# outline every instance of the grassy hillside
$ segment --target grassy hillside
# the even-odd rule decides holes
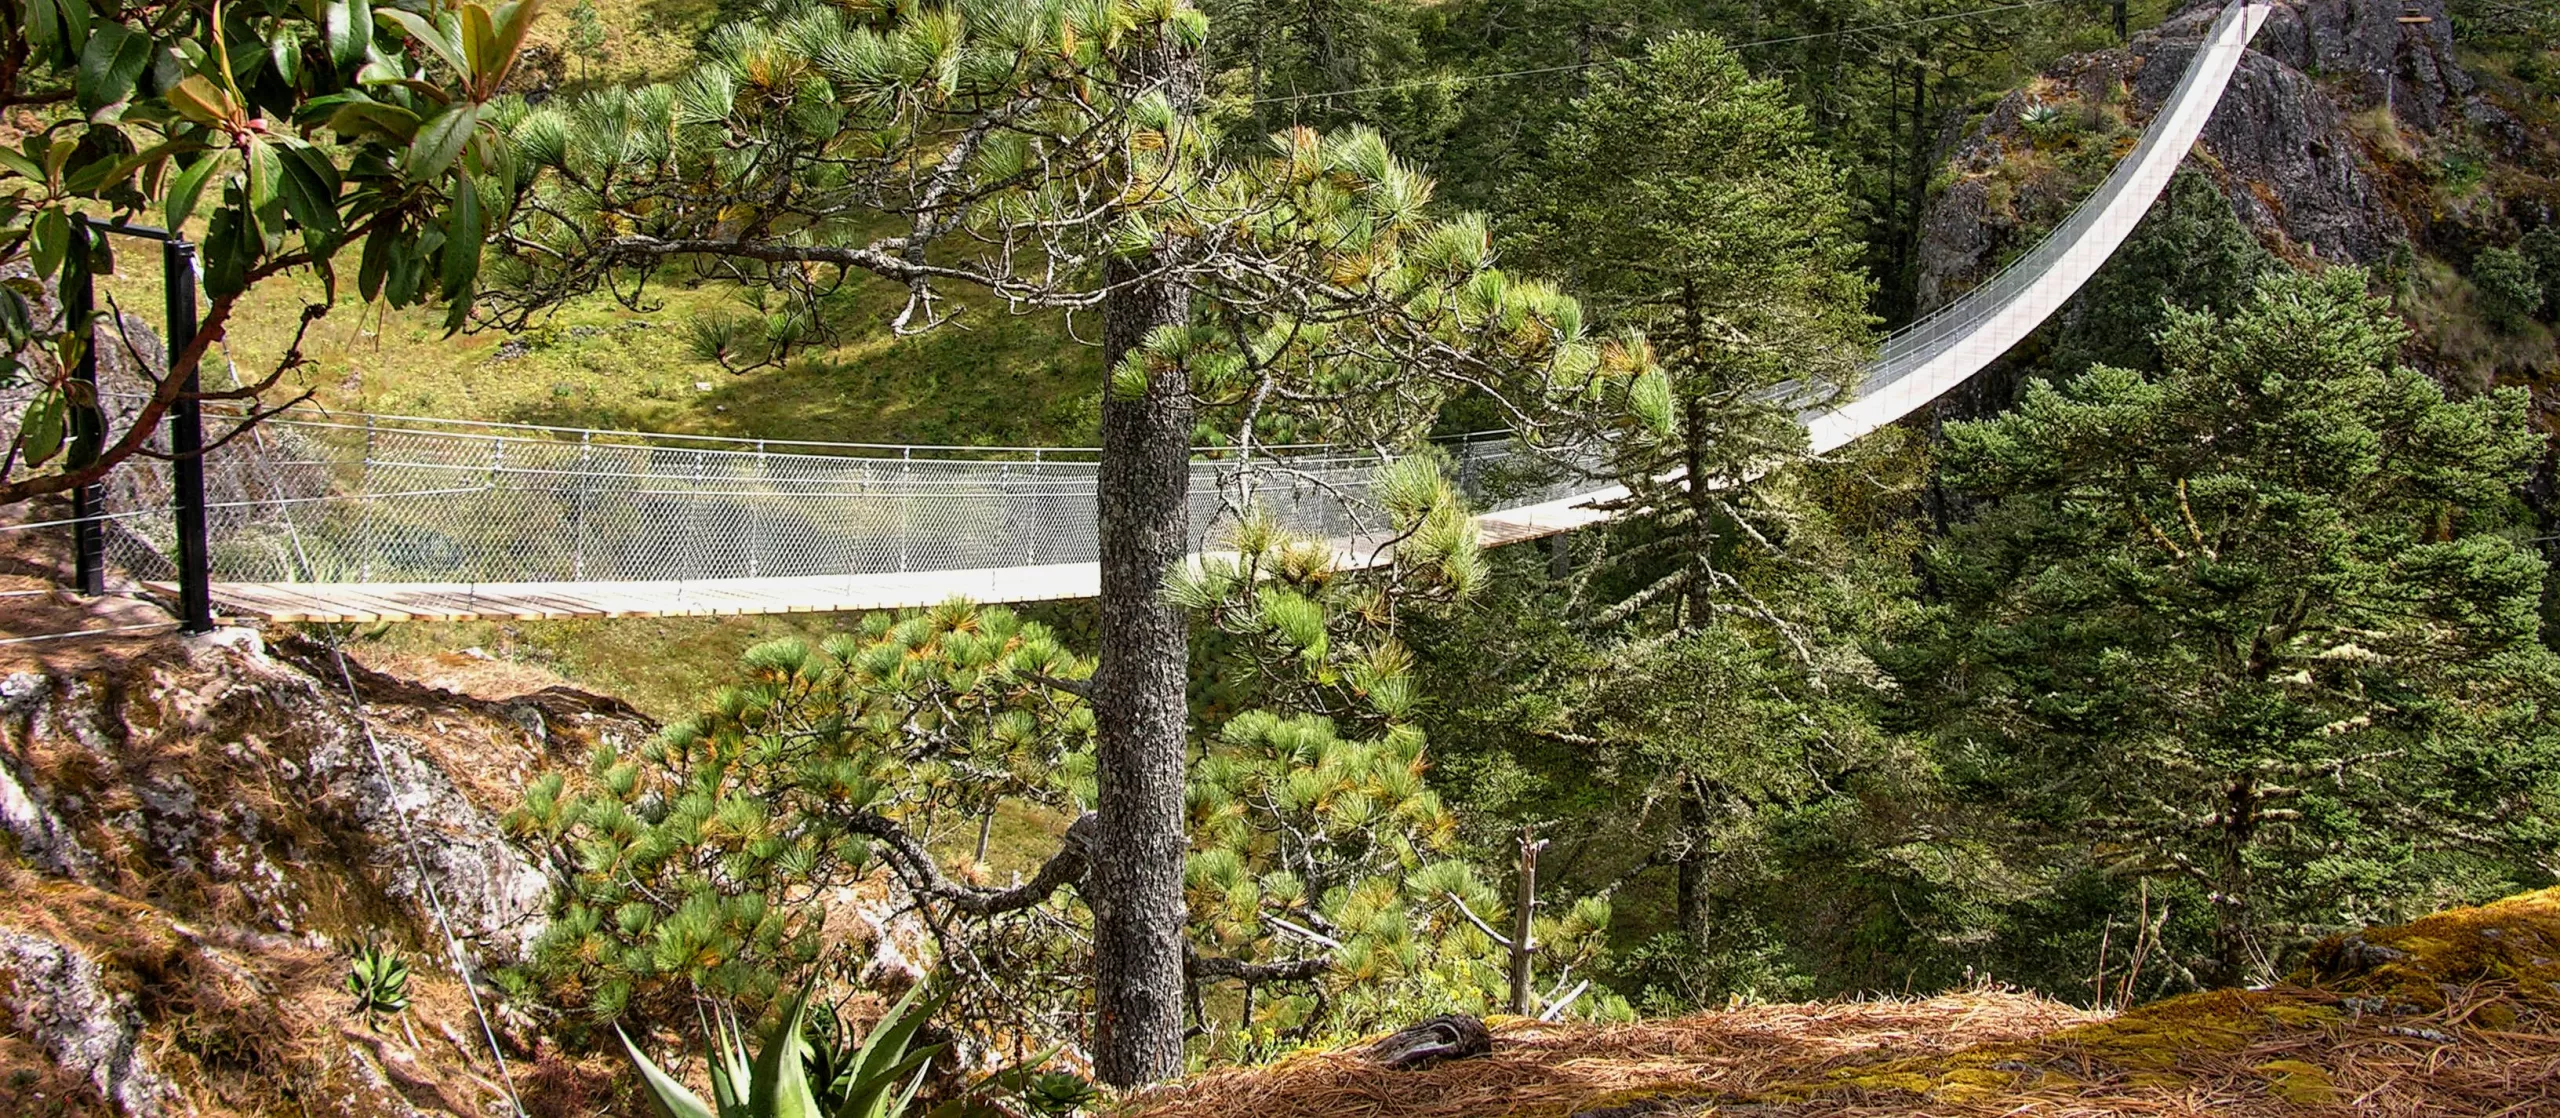
[[[1099,416],[1099,360],[1093,348],[1074,343],[1057,317],[1019,317],[986,300],[960,296],[961,318],[923,336],[893,337],[886,327],[902,293],[872,283],[831,308],[832,343],[810,347],[783,367],[733,373],[694,351],[690,324],[699,318],[750,313],[733,287],[707,285],[651,289],[645,314],[600,296],[579,300],[521,335],[488,331],[447,336],[437,308],[390,309],[345,301],[307,332],[301,349],[309,363],[289,374],[278,395],[306,391],[328,408],[494,421],[811,440],[1015,445],[1092,443]],[[244,379],[262,376],[291,343],[302,306],[323,298],[318,279],[299,275],[254,289],[206,371],[213,384],[225,383],[224,360]],[[160,297],[157,257],[128,251],[105,289],[128,309],[157,308]]]

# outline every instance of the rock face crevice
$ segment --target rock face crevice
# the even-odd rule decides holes
[[[0,787],[0,818],[46,869],[144,893],[157,902],[186,903],[193,894],[239,906],[238,917],[268,933],[341,935],[346,920],[373,918],[425,924],[432,918],[431,888],[465,944],[486,964],[512,963],[542,926],[549,887],[540,866],[501,834],[496,817],[505,805],[474,803],[415,733],[377,725],[326,680],[266,653],[254,640],[183,642],[183,656],[114,672],[58,679],[24,672],[0,681],[0,691],[14,693],[17,798]],[[490,736],[524,738],[520,726],[493,719]]]

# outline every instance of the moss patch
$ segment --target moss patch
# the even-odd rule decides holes
[[[1286,1118],[1356,1112],[1382,1118],[1457,1118],[1461,1115],[1709,1115],[1974,1118],[2060,1113],[2089,1118],[2211,1114],[2220,1118],[2307,1118],[2347,1114],[2560,1113],[2560,1090],[2547,1073],[2560,1041],[2560,889],[2326,941],[2304,970],[2275,988],[2190,994],[2106,1018],[2016,994],[1978,993],[1907,1002],[1766,1006],[1612,1030],[1535,1025],[1498,1030],[1494,1055],[1417,1074],[1380,1070],[1349,1051],[1299,1058],[1273,1068],[1209,1076],[1131,1105],[1131,1118],[1175,1118],[1246,1113]]]

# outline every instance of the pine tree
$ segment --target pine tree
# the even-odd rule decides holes
[[[1825,462],[1800,465],[1759,483],[1770,506],[1789,510],[1783,553],[1735,541],[1719,544],[1717,562],[1756,603],[1755,612],[1722,612],[1673,630],[1664,614],[1597,626],[1567,581],[1502,580],[1496,606],[1417,626],[1432,694],[1446,696],[1426,719],[1442,749],[1443,786],[1496,827],[1534,821],[1557,840],[1560,863],[1581,868],[1554,886],[1604,897],[1624,888],[1655,889],[1656,905],[1625,904],[1611,983],[1656,1013],[1720,1004],[1729,996],[1809,995],[1811,973],[1830,963],[1817,939],[1851,939],[1855,929],[1829,926],[1790,882],[1817,875],[1845,883],[1863,867],[1891,859],[1895,827],[1865,817],[1895,815],[1927,795],[1925,761],[1878,725],[1888,682],[1865,651],[1872,636],[1895,628],[1910,608],[1909,571],[1920,542],[1910,503],[1928,460],[1890,430]],[[1796,860],[1817,834],[1829,848],[1813,866]],[[1857,904],[1846,892],[1823,903]]]
[[[812,308],[827,289],[867,277],[905,290],[897,331],[931,330],[961,312],[944,292],[975,288],[1020,311],[1097,312],[1109,383],[1101,426],[1099,663],[1087,689],[1098,723],[1094,877],[1097,1073],[1128,1085],[1171,1075],[1181,1060],[1183,801],[1189,620],[1158,593],[1189,542],[1189,466],[1194,435],[1208,423],[1248,466],[1273,433],[1391,447],[1410,441],[1456,390],[1487,391],[1531,440],[1559,413],[1609,396],[1628,351],[1589,340],[1573,302],[1495,268],[1480,221],[1428,219],[1429,180],[1394,158],[1374,134],[1290,132],[1237,159],[1199,111],[1204,16],[1180,0],[951,0],[913,5],[792,5],[714,33],[703,61],[684,81],[537,110],[513,130],[519,152],[540,171],[506,234],[505,289],[487,302],[498,322],[516,325],[574,295],[609,287],[636,301],[649,276],[676,265],[768,290]]]
[[[1806,750],[1832,747],[1858,708],[1827,693],[1834,675],[1847,695],[1863,670],[1853,642],[1828,649],[1821,583],[1846,569],[1827,567],[1824,519],[1793,478],[1773,479],[1807,450],[1799,415],[1853,386],[1866,351],[1868,295],[1839,172],[1815,145],[1806,114],[1777,82],[1756,80],[1716,37],[1688,32],[1654,41],[1643,57],[1597,68],[1511,188],[1515,216],[1506,230],[1526,258],[1561,275],[1603,323],[1643,331],[1662,376],[1641,381],[1633,400],[1668,437],[1625,440],[1609,468],[1628,491],[1589,583],[1605,606],[1589,621],[1601,630],[1538,667],[1521,693],[1547,704],[1536,730],[1580,741],[1627,794],[1675,818],[1655,839],[1676,871],[1675,922],[1695,954],[1708,950],[1711,875],[1748,846],[1751,823],[1799,802]]]
[[[2350,268],[2315,275],[2273,273],[2231,317],[2173,310],[2160,342],[2166,372],[2155,379],[2103,365],[2060,385],[2034,381],[2013,413],[1947,429],[1949,483],[1986,504],[1932,553],[1926,571],[1943,598],[1895,666],[1961,782],[1996,797],[2046,850],[2177,889],[2212,912],[2211,944],[2192,961],[2207,982],[2270,977],[2290,933],[2392,917],[2402,899],[2487,888],[2531,862],[2560,758],[2550,716],[2560,665],[2537,637],[2542,564],[2524,544],[2515,489],[2540,445],[2518,390],[2455,400],[2421,374],[2394,364],[2407,332]]]
[[[607,1021],[634,1012],[667,1019],[699,995],[759,1007],[815,978],[852,978],[828,946],[833,901],[883,872],[926,919],[958,1018],[989,1034],[1077,1038],[1083,941],[1092,920],[1098,720],[1082,694],[1094,668],[1045,629],[1003,609],[956,603],[925,612],[874,615],[817,649],[792,639],[748,651],[740,683],[638,748],[599,748],[584,773],[544,775],[508,824],[560,853],[571,887],[537,948],[534,975],[549,996]],[[1433,457],[1399,461],[1379,483],[1383,505],[1407,543],[1385,576],[1337,571],[1332,547],[1252,521],[1169,591],[1214,627],[1223,674],[1262,680],[1202,743],[1186,792],[1184,979],[1174,992],[1213,1055],[1247,1058],[1455,1008],[1488,1012],[1504,988],[1503,956],[1475,922],[1507,920],[1506,902],[1463,857],[1454,817],[1429,786],[1411,655],[1396,634],[1400,615],[1472,594],[1484,573],[1471,522]],[[1029,804],[1075,817],[1062,850],[1013,885],[992,886],[950,848],[1001,806]],[[1536,920],[1542,959],[1569,974],[1600,950],[1610,912],[1593,897]],[[1232,1013],[1210,1014],[1205,990],[1238,989]],[[1576,1002],[1581,1014],[1624,1012],[1606,993]]]
[[[2061,378],[2073,376],[2096,364],[2154,372],[2161,366],[2158,339],[2168,305],[2227,314],[2238,309],[2275,260],[2241,221],[2212,179],[2200,171],[2181,169],[2129,237],[2060,313],[2049,367]]]
[[[1711,35],[1682,34],[1652,43],[1646,57],[1601,68],[1513,189],[1517,216],[1509,231],[1527,259],[1558,274],[1605,323],[1642,331],[1665,378],[1644,383],[1638,402],[1671,437],[1629,441],[1612,469],[1631,494],[1621,502],[1633,544],[1611,558],[1619,570],[1643,572],[1644,581],[1613,606],[1611,618],[1660,604],[1693,627],[1706,625],[1715,611],[1758,609],[1718,557],[1733,546],[1777,548],[1788,513],[1761,501],[1753,480],[1803,455],[1805,435],[1796,415],[1854,386],[1865,355],[1868,295],[1838,173],[1812,142],[1805,115],[1778,83],[1751,79],[1738,57]]]

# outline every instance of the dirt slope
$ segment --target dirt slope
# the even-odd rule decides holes
[[[2313,964],[2273,989],[2187,995],[2109,1017],[2006,991],[1860,1003],[1752,1007],[1606,1029],[1497,1020],[1494,1054],[1412,1073],[1386,1070],[1352,1050],[1302,1055],[1265,1069],[1209,1075],[1135,1101],[1128,1118],[1480,1118],[1503,1115],[1621,1118],[1634,1115],[1949,1118],[2038,1115],[2078,1118],[2286,1118],[2340,1115],[2424,1118],[2560,1115],[2560,888],[2327,941],[2313,953]]]

